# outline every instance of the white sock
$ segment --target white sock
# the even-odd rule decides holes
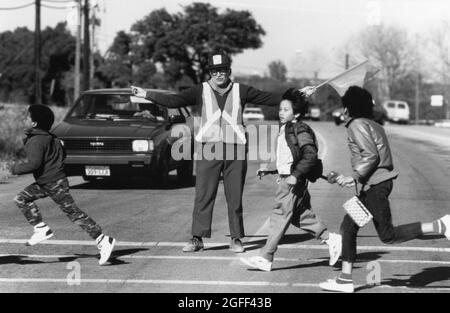
[[[39,223],[33,227],[37,228],[42,228],[46,226],[48,226],[43,222],[41,222]]]

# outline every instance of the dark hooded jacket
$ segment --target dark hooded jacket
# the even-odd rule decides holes
[[[65,153],[60,141],[56,136],[49,132],[37,128],[33,128],[25,131],[26,136],[24,140],[26,156],[27,158],[26,162],[17,162],[11,167],[11,174],[18,175],[32,173],[35,179],[38,184],[45,184],[56,181],[65,177],[64,166]]]

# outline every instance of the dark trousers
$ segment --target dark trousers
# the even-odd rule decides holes
[[[247,161],[244,155],[244,159],[237,159],[236,155],[240,150],[236,149],[233,157],[226,157],[227,145],[223,144],[223,157],[218,154],[218,159],[212,160],[201,159],[196,161],[196,175],[195,198],[192,227],[192,235],[202,237],[211,238],[211,229],[213,209],[216,197],[221,174],[223,173],[224,188],[228,209],[228,215],[230,232],[231,238],[240,238],[245,237],[243,221],[243,216],[242,197],[247,169]]]
[[[364,192],[361,192],[360,199],[364,204],[373,216],[373,222],[379,237],[382,242],[388,244],[396,244],[419,238],[422,234],[420,222],[402,225],[395,227],[393,226],[389,200],[388,198],[393,188],[393,181],[389,180],[371,187],[371,188]],[[347,262],[354,263],[356,259],[356,240],[359,227],[353,221],[350,216],[346,215],[341,225],[342,243],[342,260]]]
[[[34,183],[27,187],[16,196],[14,200],[17,206],[19,207],[29,223],[34,227],[42,221],[42,216],[35,202],[36,200],[49,197],[54,201],[73,223],[79,225],[83,230],[87,232],[92,239],[95,239],[102,234],[101,227],[89,216],[77,207],[69,191],[69,184],[67,178],[64,178],[54,182],[42,185]]]

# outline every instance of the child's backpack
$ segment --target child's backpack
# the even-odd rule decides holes
[[[317,181],[323,174],[323,164],[322,159],[318,158],[316,163],[314,166],[307,175],[306,177],[309,181],[313,183]],[[307,124],[303,124],[307,126],[308,127],[303,127],[301,132],[307,132],[312,136],[314,140],[314,144],[318,152],[318,145],[316,137],[314,132]],[[295,137],[298,138],[297,128],[293,126]]]

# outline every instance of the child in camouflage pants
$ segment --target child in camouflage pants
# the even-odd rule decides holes
[[[28,221],[34,228],[34,232],[26,245],[32,246],[52,237],[54,233],[43,221],[35,200],[47,197],[51,198],[69,218],[72,222],[78,225],[95,240],[100,251],[99,265],[105,264],[109,259],[115,244],[115,239],[103,234],[99,225],[91,218],[77,207],[69,191],[69,184],[64,171],[64,165],[65,153],[61,143],[56,136],[49,132],[54,121],[54,114],[47,106],[39,105],[31,105],[28,109],[27,119],[26,123],[30,128],[25,131],[26,136],[24,140],[27,161],[23,163],[16,162],[11,168],[11,174],[18,175],[32,173],[36,182],[28,186],[13,199]]]
[[[72,222],[80,226],[83,230],[87,232],[92,239],[97,239],[102,233],[101,227],[91,218],[77,207],[69,191],[69,186],[67,178],[64,178],[57,181],[41,185],[34,183],[30,185],[17,195],[15,199],[15,203],[19,207],[29,223],[34,226],[38,225],[43,222],[42,217],[37,206],[34,201],[41,198],[49,197],[54,201],[69,218]]]

